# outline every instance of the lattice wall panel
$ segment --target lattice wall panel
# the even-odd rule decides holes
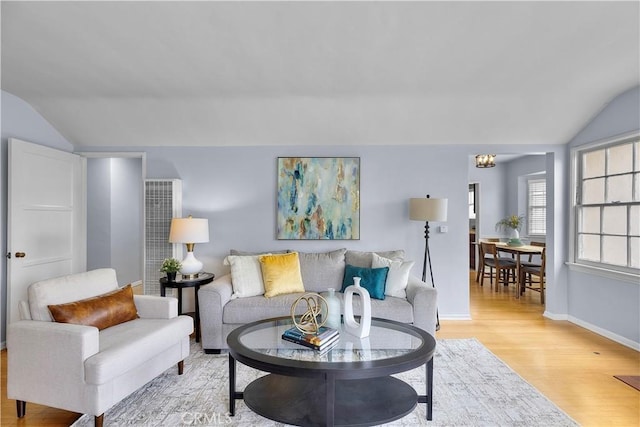
[[[173,257],[178,259],[182,259],[181,247],[168,242],[171,219],[175,217],[181,217],[181,198],[182,188],[180,180],[145,180],[145,187],[145,276],[145,294],[152,295],[160,295],[160,289],[159,278],[165,276],[159,270],[164,259]]]

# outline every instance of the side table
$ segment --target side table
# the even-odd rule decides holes
[[[215,279],[215,274],[203,272],[199,273],[198,277],[193,279],[177,278],[171,282],[167,277],[160,278],[159,282],[161,286],[161,296],[166,296],[166,288],[174,288],[178,290],[178,308],[179,314],[183,314],[182,309],[182,290],[185,288],[194,288],[195,298],[195,334],[196,342],[200,342],[200,321],[199,310],[198,293],[200,286],[210,283]]]

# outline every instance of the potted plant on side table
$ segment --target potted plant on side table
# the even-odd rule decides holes
[[[166,273],[167,279],[170,281],[175,281],[177,273],[181,268],[182,266],[180,261],[174,258],[167,258],[163,260],[163,262],[160,271]]]
[[[511,215],[511,216],[504,218],[497,222],[495,227],[496,231],[505,230],[509,231],[509,240],[507,244],[510,246],[522,246],[523,244],[520,239],[519,232],[523,224],[525,219],[524,215]]]

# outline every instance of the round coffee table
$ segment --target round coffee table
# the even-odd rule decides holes
[[[430,334],[414,326],[384,319],[373,319],[369,338],[359,339],[341,330],[338,344],[324,354],[281,339],[282,333],[293,325],[289,317],[258,321],[244,325],[231,332],[227,339],[229,350],[229,371],[230,415],[235,415],[235,399],[243,399],[248,407],[262,416],[283,423],[295,425],[343,426],[354,425],[362,426],[382,424],[399,419],[413,411],[418,403],[427,403],[427,419],[432,420],[433,358],[436,342]],[[426,395],[418,395],[414,388],[391,375],[416,368],[426,364]],[[236,361],[269,374],[253,381],[242,392],[236,391]]]

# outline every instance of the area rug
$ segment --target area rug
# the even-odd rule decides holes
[[[545,397],[475,339],[438,340],[434,363],[434,390],[433,421],[426,421],[426,404],[418,404],[413,412],[401,419],[386,425],[393,426],[577,426],[576,422]],[[266,419],[252,412],[241,400],[237,401],[235,417],[228,416],[228,355],[205,355],[198,344],[192,343],[192,353],[185,363],[184,375],[179,376],[175,367],[169,370],[109,410],[104,417],[105,426],[214,426],[218,425],[237,426],[283,426],[283,424]],[[396,375],[416,388],[420,394],[424,394],[425,371],[423,367]],[[265,374],[237,363],[237,389],[242,391],[249,382]],[[84,415],[72,427],[93,427],[93,417]]]
[[[615,375],[614,377],[639,391],[640,391],[640,376],[633,376]]]

